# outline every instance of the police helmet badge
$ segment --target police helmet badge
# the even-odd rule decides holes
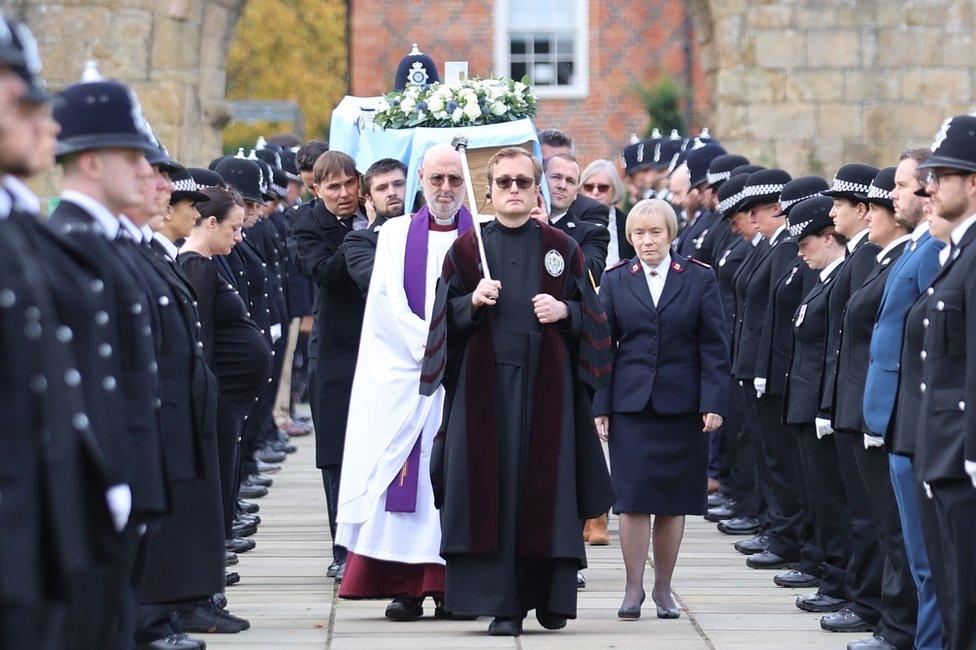
[[[413,85],[422,86],[426,86],[429,76],[422,63],[418,61],[413,63],[408,75],[408,83]]]
[[[547,252],[544,260],[546,271],[553,277],[558,277],[563,274],[565,267],[565,263],[561,254],[556,249],[552,249]]]

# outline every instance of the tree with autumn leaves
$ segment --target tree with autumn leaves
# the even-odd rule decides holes
[[[347,3],[342,0],[248,0],[227,53],[227,99],[266,100],[288,100],[296,102],[303,114],[305,139],[327,136],[332,110],[347,93],[348,86]],[[223,132],[224,151],[234,153],[239,146],[252,147],[259,134],[268,137],[276,133],[293,130],[292,124],[267,123],[248,124],[231,122]]]

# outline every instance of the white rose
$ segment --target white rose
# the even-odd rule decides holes
[[[523,93],[528,87],[527,85],[517,80],[514,84],[514,88],[515,92],[519,93]]]
[[[476,93],[470,91],[466,91],[460,94],[460,98],[462,102],[467,103],[477,103],[477,97]]]
[[[437,119],[442,120],[447,118],[448,116],[446,111],[442,110],[435,112],[433,116]]]
[[[504,103],[500,101],[495,101],[490,107],[490,112],[496,116],[500,116],[504,114],[508,111],[508,107]]]
[[[406,95],[402,98],[400,106],[401,110],[405,113],[411,113],[416,106],[416,102],[410,95]]]
[[[474,120],[482,116],[482,112],[479,106],[476,101],[471,103],[466,104],[463,110],[464,115],[466,115],[469,119]]]
[[[386,111],[390,108],[389,103],[384,99],[380,99],[377,104],[377,111],[381,112]]]
[[[451,117],[452,122],[459,122],[462,118],[464,114],[463,110],[459,107],[452,112]]]
[[[437,113],[444,110],[444,102],[436,93],[429,98],[427,102],[428,108],[431,112]]]

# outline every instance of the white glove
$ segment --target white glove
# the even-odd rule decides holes
[[[931,500],[933,498],[933,494],[930,485],[926,482],[923,481],[922,485],[926,494],[927,498]]]
[[[967,460],[964,460],[964,467],[965,471],[969,476],[975,489],[976,487],[976,462]]]
[[[110,511],[115,528],[120,534],[127,524],[131,509],[132,498],[130,487],[126,484],[118,484],[108,489],[105,494],[107,504]]]
[[[270,330],[271,337],[274,344],[282,337],[282,326],[279,322],[271,325]]]
[[[834,433],[830,420],[825,418],[816,418],[815,422],[816,432],[818,439],[821,439]]]
[[[865,433],[863,436],[863,440],[864,448],[867,449],[874,447],[884,447],[884,438]]]
[[[761,398],[766,392],[767,380],[766,378],[758,378],[758,377],[753,380],[755,391],[756,389],[757,398]]]

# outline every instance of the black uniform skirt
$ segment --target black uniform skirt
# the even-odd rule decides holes
[[[640,413],[612,413],[610,419],[609,451],[612,483],[617,496],[614,508],[615,513],[641,513],[667,515],[705,514],[707,505],[707,473],[709,436],[702,432],[702,417],[698,414],[663,414],[655,412],[649,399],[648,405]]]

